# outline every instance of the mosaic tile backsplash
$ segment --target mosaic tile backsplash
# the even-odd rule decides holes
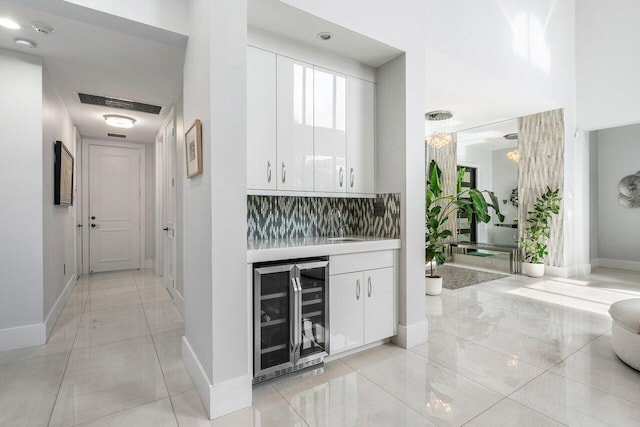
[[[331,232],[330,213],[334,207],[341,212],[345,235],[357,235],[392,238],[400,238],[400,193],[381,194],[374,198],[338,198],[316,197],[278,196],[259,196],[251,195],[247,196],[248,219],[247,240],[329,236]],[[375,201],[382,202],[384,208],[381,216],[374,215],[374,205]]]

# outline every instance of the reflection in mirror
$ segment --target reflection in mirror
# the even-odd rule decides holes
[[[457,132],[457,162],[459,168],[464,167],[467,171],[464,185],[494,192],[499,201],[501,211],[506,217],[502,224],[495,217],[487,224],[470,222],[465,218],[458,218],[458,242],[474,242],[501,245],[517,245],[518,237],[517,220],[518,216],[517,193],[518,184],[517,141],[518,124],[517,119],[505,121]],[[483,251],[478,251],[478,256],[483,256]]]

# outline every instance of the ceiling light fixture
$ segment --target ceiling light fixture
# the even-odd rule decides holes
[[[105,120],[108,125],[120,128],[131,128],[135,124],[136,120],[130,117],[118,115],[114,115],[110,114],[111,115],[105,115],[103,116]]]
[[[449,120],[454,116],[450,111],[440,110],[425,113],[425,118],[430,124],[431,130],[430,134],[427,138],[427,144],[434,148],[440,148],[450,143],[452,139],[449,129]]]
[[[25,39],[15,39],[15,43],[20,46],[22,47],[35,48],[37,47],[37,44],[35,42]]]
[[[517,140],[518,138],[518,133],[510,133],[503,136],[503,138],[507,140]]]
[[[317,34],[317,36],[318,38],[323,41],[327,41],[331,40],[333,36],[332,33],[328,32],[321,32]]]
[[[54,32],[55,30],[50,26],[46,24],[34,22],[32,25],[33,30],[34,30],[39,33],[44,35],[48,35]]]
[[[18,30],[22,27],[17,22],[9,18],[5,17],[1,17],[0,20],[0,26],[12,30]]]
[[[509,151],[506,155],[507,158],[517,163],[519,162],[519,152],[516,148],[516,150]]]

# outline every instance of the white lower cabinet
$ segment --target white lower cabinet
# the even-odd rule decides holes
[[[330,275],[330,315],[329,319],[330,341],[330,354],[335,354],[390,337],[394,335],[395,312],[394,283],[395,275],[392,263],[393,258],[390,252],[385,252],[383,256],[372,255],[373,259],[379,258],[391,260],[391,266],[343,273],[344,267],[352,260],[352,268],[357,270],[359,257],[365,254],[344,255],[336,256],[335,264],[339,274]],[[372,263],[366,263],[370,269]]]

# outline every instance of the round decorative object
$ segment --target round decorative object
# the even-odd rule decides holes
[[[524,262],[522,264],[522,269],[523,273],[531,277],[537,278],[544,276],[545,264]]]
[[[626,208],[640,208],[640,171],[635,174],[627,176],[622,179],[619,184],[619,191],[618,200],[620,205]]]
[[[518,195],[518,189],[517,187],[512,189],[509,200],[514,207],[518,207],[519,202]]]

